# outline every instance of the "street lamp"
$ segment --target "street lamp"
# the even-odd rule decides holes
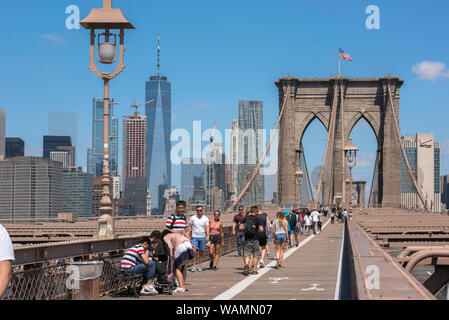
[[[349,200],[350,198],[352,203],[352,170],[356,165],[357,155],[357,151],[359,150],[356,146],[352,144],[352,139],[349,139],[349,143],[345,146],[343,150],[345,155],[346,163],[347,166],[350,170],[350,190],[348,194],[348,211],[349,209]]]
[[[136,29],[130,22],[126,20],[121,10],[112,8],[112,0],[103,0],[103,8],[93,9],[87,17],[79,23],[86,29],[90,29],[90,62],[89,69],[96,75],[104,81],[104,118],[103,123],[104,127],[103,134],[103,170],[102,181],[103,189],[101,203],[100,212],[104,214],[111,214],[112,212],[109,185],[110,187],[109,156],[109,95],[109,81],[117,76],[125,68],[124,63],[124,29]],[[95,46],[97,37],[96,30],[104,30],[104,32],[100,33],[97,40],[98,61],[102,64],[114,64],[116,61],[117,35],[109,31],[111,30],[119,30],[119,60],[115,69],[112,73],[104,72],[100,72],[97,67],[95,61]]]
[[[299,167],[298,171],[296,171],[295,175],[297,179],[299,187],[299,205],[300,207],[300,203],[301,189],[300,191],[301,184],[304,174],[304,173]]]

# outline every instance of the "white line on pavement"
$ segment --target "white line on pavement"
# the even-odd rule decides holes
[[[345,226],[343,232],[343,237],[341,247],[340,257],[338,269],[337,274],[337,280],[336,284],[334,300],[339,300],[340,293],[341,277],[342,270],[342,266],[343,260],[342,262],[344,245],[345,237]]]
[[[263,269],[260,269],[257,275],[252,275],[244,279],[233,286],[213,299],[214,300],[230,300],[244,290],[254,282],[262,276],[268,272],[273,269],[273,268],[276,264],[276,259],[270,263],[266,265]],[[298,247],[292,248],[287,251],[284,255],[284,260],[286,259],[300,248],[313,239],[317,235],[312,235],[301,241]],[[323,225],[322,230],[329,224],[330,220]]]

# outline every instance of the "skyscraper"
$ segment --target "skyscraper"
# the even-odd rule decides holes
[[[221,197],[226,200],[228,199],[228,186],[226,183],[226,159],[224,151],[221,143],[213,143],[210,150],[207,153],[205,164],[205,187],[206,205],[211,208],[213,202],[213,198],[214,194],[221,190],[225,194]],[[222,202],[222,203],[224,207],[224,202]]]
[[[5,219],[24,218],[55,218],[62,209],[63,199],[63,186],[62,167],[61,163],[53,161],[47,158],[33,157],[14,157],[16,158],[0,161],[0,217]]]
[[[435,212],[441,212],[440,168],[440,143],[434,141],[434,135],[430,133],[428,134],[419,133],[414,136],[405,136],[401,138],[405,148],[406,155],[417,183],[428,209]],[[401,154],[401,202],[404,207],[413,209],[422,207],[422,205],[412,179],[411,178],[403,156]]]
[[[92,205],[93,183],[93,178],[92,174],[74,168],[63,170],[63,205],[62,212],[77,213],[79,217],[92,217],[93,215]]]
[[[5,127],[6,123],[6,114],[4,109],[0,108],[0,160],[5,158],[5,150],[6,138],[5,133],[6,135]]]
[[[71,140],[71,136],[44,136],[43,139],[43,157],[46,158],[50,158],[50,152],[52,151],[56,151],[58,150],[58,146],[72,146]]]
[[[193,159],[189,158],[187,159],[182,159],[181,166],[181,199],[188,202],[189,198],[193,200],[194,196],[195,184],[195,177],[199,177],[204,180],[205,168],[204,162],[202,163],[201,159]]]
[[[238,148],[239,159],[238,162],[238,193],[240,193],[249,181],[263,154],[263,138],[262,134],[263,124],[263,101],[239,100],[239,125]],[[265,195],[264,176],[259,172],[254,181],[240,202],[241,205],[250,206],[264,203]]]
[[[48,114],[48,135],[59,136],[70,136],[71,138],[72,144],[75,148],[75,150],[78,150],[78,131],[77,114],[69,112],[49,111]]]
[[[71,167],[70,164],[70,153],[67,151],[51,151],[50,154],[50,159],[54,161],[60,162],[62,165],[63,169],[67,169]]]
[[[92,117],[93,121],[92,130],[92,150],[88,151],[91,157],[88,161],[89,172],[93,174],[96,177],[101,177],[103,172],[102,164],[103,158],[103,135],[104,103],[104,98],[93,98],[93,109]],[[114,104],[110,104],[109,107],[109,123],[110,127],[109,130],[110,134],[109,149],[109,167],[111,176],[117,175],[118,167],[118,119],[114,117]],[[114,102],[114,99],[110,99],[110,103]]]
[[[124,180],[124,196],[128,204],[134,207],[135,215],[147,215],[147,209],[146,161],[147,151],[147,117],[139,114],[137,110],[133,116],[125,116],[123,120],[123,149],[122,176]]]
[[[442,203],[445,204],[446,209],[449,209],[449,175],[446,175],[441,177],[441,183],[442,199]]]
[[[156,75],[150,77],[150,80],[146,82],[146,92],[145,90],[146,101],[155,100],[146,105],[147,127],[147,133],[148,137],[147,141],[147,184],[152,198],[151,205],[153,215],[161,215],[164,211],[165,201],[163,195],[164,190],[171,186],[171,163],[170,158],[171,144],[170,140],[171,128],[171,84],[165,76],[161,76],[160,71],[159,55],[160,49],[158,35],[158,48],[157,71]]]
[[[62,152],[67,152],[69,156],[68,167],[68,168],[72,168],[76,167],[76,160],[75,162],[76,156],[76,150],[74,146],[58,146],[57,149],[57,151]]]
[[[237,196],[238,188],[238,165],[239,155],[238,150],[239,142],[238,144],[239,128],[239,120],[237,119],[232,120],[231,143],[231,149],[230,164],[231,174],[230,191],[232,195],[233,199]]]
[[[11,158],[20,156],[24,156],[24,141],[20,138],[11,138],[7,137],[6,140],[5,154],[6,158]]]

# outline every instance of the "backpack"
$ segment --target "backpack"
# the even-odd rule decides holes
[[[290,224],[292,228],[296,226],[298,221],[297,222],[297,217],[296,213],[292,213],[290,216]]]
[[[250,215],[246,217],[246,221],[244,229],[245,233],[246,234],[254,236],[257,234],[258,228],[257,224],[257,220],[256,216],[252,216]]]
[[[175,222],[177,221],[175,220],[180,220],[187,221],[186,217],[184,216],[186,215],[183,215],[178,218],[178,217],[175,212],[174,214],[172,214],[170,218],[172,219],[172,222],[169,229],[171,229],[172,231]]]

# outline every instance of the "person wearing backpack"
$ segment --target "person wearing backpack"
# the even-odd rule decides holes
[[[299,216],[300,218],[300,229],[301,235],[304,235],[305,231],[305,218],[304,218],[306,214],[304,209],[303,208],[300,212]]]
[[[280,268],[283,260],[285,245],[287,242],[288,228],[288,224],[287,220],[285,216],[285,212],[279,211],[277,214],[277,218],[273,221],[272,234],[273,238],[273,242],[276,246],[276,255],[277,263],[275,267],[276,269]]]
[[[166,230],[168,230],[178,232],[184,235],[188,225],[186,215],[185,217],[184,213],[186,209],[186,202],[181,200],[176,203],[176,213],[173,214],[169,216],[166,222]]]
[[[299,210],[298,208],[294,210],[293,211],[290,216],[290,230],[291,228],[290,237],[290,241],[292,244],[294,240],[296,243],[296,247],[300,246],[299,245],[300,232],[299,221]]]
[[[267,253],[267,248],[268,248],[267,244],[268,238],[267,240],[267,235],[270,231],[270,223],[267,214],[262,212],[260,206],[259,206],[257,215],[256,215],[260,225],[263,227],[263,232],[259,232],[258,235],[259,244],[261,248],[261,253],[260,266],[262,269],[265,265],[264,260],[265,256]]]
[[[257,274],[257,268],[259,259],[261,254],[260,249],[258,237],[258,232],[263,232],[263,228],[260,224],[257,218],[258,206],[252,206],[250,211],[242,221],[240,228],[245,234],[244,259],[245,261],[244,274],[246,277],[249,273],[250,265],[251,264],[253,268],[253,274]]]

